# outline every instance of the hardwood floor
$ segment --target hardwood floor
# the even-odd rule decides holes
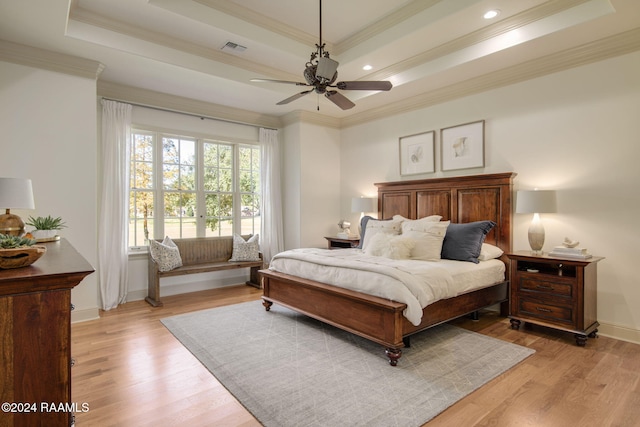
[[[72,353],[76,363],[72,370],[72,393],[74,403],[88,403],[89,411],[76,413],[77,427],[94,426],[256,426],[260,425],[158,320],[182,313],[259,299],[261,290],[242,285],[163,298],[164,307],[154,308],[143,301],[130,302],[115,310],[102,313],[101,319],[72,325]],[[640,346],[604,337],[589,339],[585,348],[577,347],[572,335],[538,327],[516,331],[510,329],[508,320],[489,312],[483,314],[478,322],[460,318],[452,324],[535,349],[535,354],[451,407],[425,425],[429,427],[440,426],[599,426],[640,426]]]

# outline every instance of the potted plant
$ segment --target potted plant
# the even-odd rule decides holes
[[[30,265],[42,256],[46,251],[45,246],[33,246],[37,242],[32,239],[11,235],[0,234],[0,269],[6,269],[24,267]]]
[[[55,238],[59,229],[67,227],[61,217],[55,218],[51,216],[34,218],[30,216],[26,224],[35,228],[30,233],[36,240],[41,241]]]

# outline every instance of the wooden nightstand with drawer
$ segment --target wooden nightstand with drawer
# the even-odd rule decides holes
[[[585,346],[587,339],[596,337],[599,324],[597,320],[597,263],[604,258],[595,256],[587,259],[562,258],[545,255],[532,255],[528,250],[507,254],[510,260],[510,319],[512,329],[519,329],[521,322],[536,324],[573,333],[578,346]]]

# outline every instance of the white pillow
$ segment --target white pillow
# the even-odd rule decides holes
[[[499,258],[503,253],[503,252],[500,248],[490,244],[483,243],[481,247],[481,251],[478,260],[482,261],[486,260],[495,259]]]
[[[411,238],[416,242],[411,255],[411,259],[431,261],[440,259],[441,255],[442,247],[447,228],[451,221],[444,221],[434,222],[431,220],[426,221],[429,217],[420,220],[408,221],[403,222],[402,227],[402,235]]]
[[[433,215],[421,218],[416,220],[412,220],[404,217],[400,215],[394,215],[393,218],[395,220],[402,220],[403,222],[412,221],[419,221],[436,222],[440,221],[443,217],[439,215]]]
[[[395,219],[389,220],[377,220],[371,219],[367,222],[366,229],[364,235],[364,240],[362,245],[362,249],[366,252],[367,247],[372,238],[376,235],[380,233],[394,235],[399,235],[401,231],[402,220],[398,220],[394,218]]]
[[[245,241],[243,237],[237,234],[233,234],[233,249],[232,258],[228,261],[232,262],[243,261],[260,261],[259,250],[259,235],[255,234]]]
[[[385,257],[392,259],[409,259],[411,255],[411,251],[415,244],[413,240],[403,236],[384,233],[378,233],[370,239],[369,243],[365,251],[365,255]]]
[[[158,270],[162,272],[169,271],[182,266],[182,260],[178,248],[172,240],[167,235],[161,244],[153,239],[149,240],[149,248],[151,256],[158,266]]]

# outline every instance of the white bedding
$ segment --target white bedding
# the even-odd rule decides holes
[[[471,290],[482,288],[504,281],[505,267],[503,262],[496,260],[481,261],[478,265],[470,262],[445,260],[433,261],[405,260],[394,260],[382,257],[365,255],[360,249],[348,249],[334,250],[310,248],[285,251],[274,256],[269,267],[272,270],[353,290],[407,304],[404,315],[413,325],[419,325],[424,307],[441,299],[451,298]]]

